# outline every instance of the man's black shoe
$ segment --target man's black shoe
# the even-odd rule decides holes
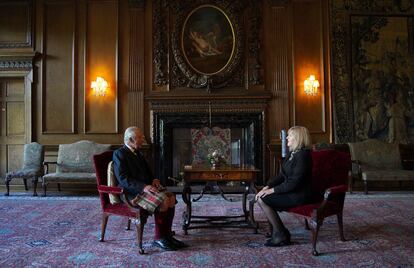
[[[176,250],[176,247],[171,243],[168,240],[164,239],[157,239],[159,240],[154,240],[153,245],[158,247],[164,250],[168,251],[172,251]]]
[[[189,245],[177,239],[172,236],[168,237],[167,239],[170,243],[171,244],[176,248],[178,249],[181,248],[185,248],[189,246]]]

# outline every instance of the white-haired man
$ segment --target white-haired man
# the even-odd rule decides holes
[[[132,203],[145,209],[150,213],[154,213],[155,225],[155,236],[154,245],[165,250],[174,250],[188,246],[173,237],[173,233],[171,229],[175,212],[175,206],[176,202],[174,194],[164,191],[164,187],[161,184],[159,179],[155,179],[145,159],[139,151],[145,141],[145,137],[142,132],[138,127],[133,126],[126,129],[124,136],[124,146],[116,150],[113,155],[114,167],[114,172],[120,186],[124,188],[132,199]]]

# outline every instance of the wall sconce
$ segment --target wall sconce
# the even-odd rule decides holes
[[[108,88],[108,83],[102,77],[98,77],[97,76],[96,81],[92,81],[91,85],[92,91],[93,89],[93,94],[96,96],[105,96]]]
[[[304,90],[307,95],[316,95],[318,91],[318,87],[320,86],[318,80],[316,80],[314,75],[310,75],[304,82]]]

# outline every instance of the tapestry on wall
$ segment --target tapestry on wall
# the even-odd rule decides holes
[[[414,34],[413,17],[401,16],[364,16],[351,16],[352,37],[352,56],[351,63],[353,103],[355,133],[357,140],[364,140],[370,138],[374,138],[393,143],[414,143],[414,46],[413,42]]]
[[[192,153],[193,160],[192,164],[195,165],[205,164],[208,163],[208,155],[213,153],[214,151],[218,152],[225,164],[231,164],[231,131],[229,128],[223,129],[218,127],[208,128],[210,127],[205,127],[200,129],[191,129],[191,133]]]

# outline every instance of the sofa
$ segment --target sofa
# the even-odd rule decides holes
[[[414,180],[414,170],[403,169],[403,163],[407,163],[412,162],[411,156],[406,154],[404,155],[404,159],[401,158],[400,145],[398,144],[388,143],[375,139],[367,139],[367,140],[360,142],[349,143],[350,152],[353,165],[352,166],[352,171],[353,175],[350,184],[350,193],[352,190],[355,178],[358,178],[362,180],[364,184],[364,188],[366,195],[368,192],[368,181],[398,181],[398,182]],[[405,169],[408,165],[404,165]]]
[[[63,144],[59,145],[57,160],[56,162],[44,162],[45,170],[45,174],[42,178],[42,185],[44,193],[43,196],[46,196],[46,191],[48,183],[58,183],[58,190],[60,190],[60,184],[96,184],[96,177],[92,159],[93,155],[102,153],[102,152],[110,150],[111,145],[107,144],[100,144],[86,140],[82,140],[71,144]],[[49,172],[50,165],[56,165],[56,172],[50,174]]]

